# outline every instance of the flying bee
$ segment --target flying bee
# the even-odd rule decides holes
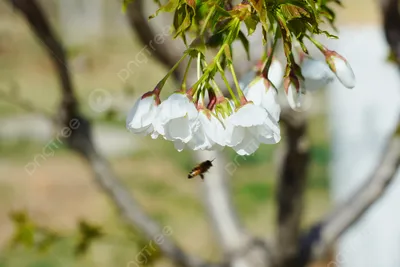
[[[188,175],[188,179],[190,179],[195,177],[198,175],[202,178],[200,179],[204,179],[204,173],[206,172],[213,166],[212,163],[215,159],[211,160],[207,160],[201,163],[194,167],[190,173]]]

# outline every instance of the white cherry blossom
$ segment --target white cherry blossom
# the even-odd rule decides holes
[[[231,147],[240,155],[250,155],[256,151],[261,143],[277,143],[280,139],[280,133],[279,128],[270,118],[266,110],[260,106],[256,105],[251,102],[249,102],[239,108],[230,116],[225,120],[226,132],[226,144]]]
[[[153,123],[156,117],[159,100],[158,95],[150,92],[145,94],[141,98],[137,100],[135,104],[129,112],[126,121],[126,126],[128,130],[136,134],[144,134],[142,135],[152,134],[152,137],[155,137],[157,135],[154,131]]]
[[[176,145],[181,148],[180,142],[185,143],[187,143],[192,139],[194,132],[198,129],[199,125],[197,120],[198,112],[193,102],[189,99],[187,95],[182,93],[174,93],[166,100],[161,103],[158,108],[158,114],[154,124],[154,129],[166,139],[172,141],[181,141]]]
[[[200,109],[198,119],[199,127],[193,135],[193,137],[187,145],[190,149],[195,150],[222,150],[225,145],[224,131],[224,127],[220,120],[210,110],[204,109]]]
[[[281,110],[279,105],[277,102],[277,93],[275,89],[271,86],[267,80],[261,76],[254,79],[245,89],[243,92],[247,100],[252,101],[256,105],[263,107],[273,119],[277,123],[279,120],[280,112]]]

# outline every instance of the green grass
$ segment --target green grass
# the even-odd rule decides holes
[[[19,140],[12,141],[8,140],[1,140],[0,138],[0,158],[3,157],[8,159],[17,160],[24,160],[29,158],[33,155],[40,153],[43,147],[43,145],[37,142],[33,142],[30,140],[23,139]]]

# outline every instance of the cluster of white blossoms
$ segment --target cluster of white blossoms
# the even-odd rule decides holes
[[[165,100],[161,101],[159,95],[161,90],[157,87],[152,91],[146,93],[137,101],[127,116],[126,125],[127,129],[135,134],[150,135],[154,139],[161,136],[166,140],[172,141],[178,151],[188,148],[192,150],[221,150],[225,147],[231,147],[240,155],[251,155],[258,149],[261,144],[277,144],[281,139],[279,123],[280,107],[277,101],[277,88],[284,87],[290,106],[295,109],[302,105],[301,97],[305,93],[304,82],[292,74],[285,78],[282,64],[274,58],[268,70],[268,77],[264,77],[260,67],[254,74],[250,83],[246,84],[244,90],[239,92],[239,99],[231,99],[224,97],[220,91],[215,88],[202,88],[201,94],[194,93],[192,89],[179,91],[172,94]],[[334,73],[344,86],[351,88],[355,85],[354,73],[346,60],[335,52],[329,50],[326,54],[326,63],[306,58],[301,60],[301,64],[311,76],[320,73],[320,79],[330,79],[329,75]],[[208,103],[204,100],[206,91],[209,97]]]

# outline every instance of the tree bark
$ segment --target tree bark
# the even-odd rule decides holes
[[[293,267],[300,266],[298,260],[298,256],[300,248],[299,245],[300,228],[303,210],[303,201],[306,182],[308,165],[310,156],[309,143],[307,136],[307,120],[303,113],[297,113],[291,110],[284,110],[280,116],[286,130],[286,144],[285,153],[279,176],[277,195],[278,214],[277,229],[277,260],[277,266],[285,267],[289,266]]]

